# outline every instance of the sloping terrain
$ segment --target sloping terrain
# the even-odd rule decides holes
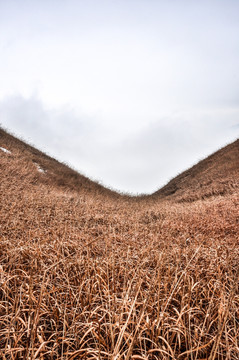
[[[193,201],[206,198],[215,195],[221,195],[233,193],[239,189],[239,139],[223,148],[186,171],[174,178],[165,186],[154,194],[157,197],[167,197],[179,201]]]
[[[197,201],[180,201],[184,196],[180,177],[176,185],[181,188],[180,196],[173,198],[162,194],[139,198],[121,196],[91,181],[1,130],[0,138],[0,359],[118,359],[198,359],[239,359],[239,291],[238,287],[239,265],[239,248],[238,235],[239,227],[238,158],[231,154],[227,172],[221,170],[221,180],[233,179],[233,186],[227,191],[217,193],[213,190],[209,197],[199,196]],[[211,178],[225,165],[215,164],[224,157],[216,156],[211,163]],[[221,151],[237,154],[238,146],[238,141]],[[198,184],[202,179],[201,170],[192,170]],[[198,189],[191,184],[192,194]]]
[[[119,196],[116,193],[91,180],[68,167],[68,166],[48,156],[42,152],[7,133],[7,132],[0,128],[0,143],[2,148],[14,153],[13,158],[9,157],[9,163],[12,159],[16,164],[17,158],[21,163],[23,168],[27,168],[25,173],[34,174],[31,179],[32,183],[43,183],[50,186],[60,187],[63,189],[74,190],[82,193],[84,192],[88,193],[101,194],[105,196]],[[44,174],[48,176],[42,176],[39,174]]]

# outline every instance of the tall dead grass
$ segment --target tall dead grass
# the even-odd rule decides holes
[[[1,154],[0,211],[0,357],[5,360],[28,359],[103,359],[119,360],[139,359],[187,359],[194,360],[239,359],[239,299],[238,278],[239,274],[238,213],[238,192],[225,196],[212,197],[192,203],[177,203],[166,201],[158,201],[153,198],[133,199],[86,189],[59,185],[48,169],[47,175],[38,171],[27,151],[23,153],[17,144],[4,142],[13,154]],[[41,157],[33,160],[40,163]]]

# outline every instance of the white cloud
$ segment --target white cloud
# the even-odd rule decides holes
[[[224,130],[238,123],[239,91],[239,24],[238,20],[239,2],[234,0],[166,1],[133,0],[127,1],[91,0],[47,1],[0,1],[0,80],[1,122],[12,131],[20,134],[59,158],[72,164],[88,175],[102,180],[106,184],[120,189],[132,191],[152,191],[167,179],[196,160],[233,138],[238,129]],[[169,171],[169,162],[173,162],[173,170]],[[162,153],[167,155],[167,160],[163,161]],[[154,169],[156,163],[159,170]]]

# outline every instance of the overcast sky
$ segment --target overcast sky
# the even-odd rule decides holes
[[[239,0],[233,0],[40,0],[0,0],[0,125],[58,159],[66,162],[82,173],[115,189],[135,193],[151,193],[163,185],[171,178],[219,148],[239,137]]]

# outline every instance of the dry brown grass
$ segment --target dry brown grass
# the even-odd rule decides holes
[[[163,198],[167,197],[179,202],[188,202],[220,195],[233,194],[235,190],[239,191],[239,178],[238,174],[239,170],[239,139],[233,143],[226,146],[186,171],[180,174],[173,179],[165,186],[153,195],[157,198]]]
[[[187,359],[194,360],[239,359],[239,299],[238,278],[239,274],[238,213],[238,189],[216,196],[191,202],[160,200],[155,197],[136,198],[122,197],[93,183],[53,160],[2,132],[0,146],[10,149],[13,154],[0,153],[1,178],[0,187],[1,200],[0,207],[0,359],[69,359],[125,359]],[[38,163],[47,173],[39,173],[34,162]]]

